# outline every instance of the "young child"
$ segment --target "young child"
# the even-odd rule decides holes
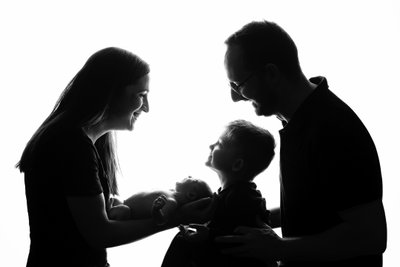
[[[181,231],[173,240],[165,256],[162,266],[220,266],[275,266],[275,263],[263,263],[257,260],[248,258],[223,256],[220,252],[220,248],[213,241],[217,236],[233,234],[235,228],[239,226],[257,227],[262,223],[269,223],[269,212],[266,208],[265,201],[253,180],[256,176],[268,167],[274,156],[275,141],[273,137],[268,131],[243,120],[237,120],[229,123],[218,141],[210,146],[211,151],[206,164],[217,173],[221,183],[216,200],[216,208],[210,221],[204,225],[190,225],[193,229],[181,226]]]
[[[113,198],[108,213],[109,218],[115,220],[141,219],[154,217],[152,218],[159,224],[165,224],[175,213],[177,208],[192,201],[207,197],[213,197],[213,192],[207,183],[199,179],[194,179],[189,176],[176,184],[174,189],[163,191],[140,192],[131,196],[123,202],[119,201],[117,198]]]

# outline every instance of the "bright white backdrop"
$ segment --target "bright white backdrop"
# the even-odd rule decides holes
[[[205,179],[215,190],[219,187],[216,175],[204,166],[208,153],[208,145],[215,141],[226,123],[237,118],[247,119],[270,130],[278,140],[279,121],[274,118],[257,118],[250,104],[231,102],[223,65],[224,40],[248,21],[263,19],[272,20],[284,27],[297,43],[302,68],[307,76],[325,75],[332,90],[351,106],[363,120],[372,135],[380,155],[384,186],[384,200],[389,228],[388,248],[384,256],[384,266],[398,266],[400,262],[396,256],[400,248],[400,226],[398,183],[400,173],[396,165],[400,148],[397,118],[399,114],[398,99],[400,9],[397,0],[363,1],[109,1],[17,1],[0,2],[0,103],[1,139],[4,145],[1,151],[1,179],[3,192],[0,196],[1,217],[0,224],[0,258],[3,266],[24,266],[29,248],[29,233],[24,192],[23,178],[13,166],[18,160],[24,146],[34,131],[48,114],[62,90],[93,52],[108,46],[119,46],[137,54],[151,64],[150,113],[141,115],[133,132],[118,133],[119,154],[122,172],[119,180],[122,198],[140,190],[172,187],[175,181],[189,175]],[[170,241],[177,230],[173,229],[132,244],[109,249],[109,261],[113,267],[128,266],[159,266]],[[279,204],[278,162],[276,158],[271,167],[257,178],[256,182],[266,198],[269,208]]]

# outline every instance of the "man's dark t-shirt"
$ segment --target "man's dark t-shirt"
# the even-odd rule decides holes
[[[96,149],[83,130],[78,128],[68,129],[61,127],[54,127],[43,134],[37,144],[33,160],[25,172],[25,183],[30,229],[31,243],[27,266],[86,266],[106,266],[107,262],[106,249],[94,249],[85,240],[77,228],[68,206],[67,197],[72,196],[93,196],[102,193],[107,201],[109,194],[109,186],[98,155]]]
[[[317,77],[310,80],[318,86],[299,108],[290,121],[280,132],[281,142],[280,160],[281,168],[281,199],[282,233],[283,237],[291,237],[315,235],[335,226],[342,221],[337,213],[361,204],[365,204],[382,198],[382,181],[379,160],[375,146],[367,130],[354,112],[343,102],[329,90],[326,79],[322,77]],[[371,255],[342,261],[328,262],[284,262],[286,266],[382,266],[382,255]]]

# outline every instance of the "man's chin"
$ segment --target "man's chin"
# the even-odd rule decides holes
[[[258,106],[254,106],[256,115],[259,116],[264,116],[268,117],[274,115],[270,110],[268,110],[262,106],[260,105],[256,105]]]
[[[267,113],[258,107],[256,107],[255,110],[256,115],[259,116],[270,116],[268,115],[267,114]]]

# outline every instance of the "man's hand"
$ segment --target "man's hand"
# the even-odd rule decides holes
[[[218,237],[214,240],[218,243],[234,245],[232,247],[226,248],[221,250],[222,253],[233,256],[255,258],[263,261],[267,263],[271,262],[273,260],[279,260],[281,257],[282,240],[269,226],[265,225],[263,228],[239,227],[234,232],[238,235],[224,236]]]

